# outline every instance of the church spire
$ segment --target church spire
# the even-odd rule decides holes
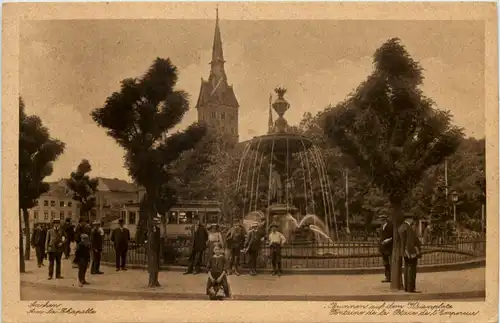
[[[218,8],[216,8],[216,21],[214,39],[213,43],[212,60],[211,64],[213,64],[217,62],[224,62],[224,61],[221,36],[219,24],[219,21]]]
[[[210,74],[209,79],[216,84],[220,82],[222,79],[226,80],[226,76],[224,68],[224,62],[225,64],[222,46],[221,31],[220,33],[219,21],[218,6],[216,9],[216,20],[214,37],[212,53],[211,70]]]

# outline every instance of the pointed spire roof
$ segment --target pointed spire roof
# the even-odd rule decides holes
[[[213,64],[217,62],[225,62],[224,59],[223,52],[221,35],[220,30],[219,23],[218,6],[216,9],[216,21],[214,37],[212,55],[212,59],[211,64]]]
[[[219,24],[218,7],[216,10],[216,19],[215,30],[212,54],[212,60],[210,63],[211,67],[209,77],[206,82],[202,77],[200,92],[196,106],[196,108],[210,104],[224,105],[238,109],[239,105],[233,90],[232,86],[228,84],[228,82],[224,67],[224,63],[225,63],[223,54],[221,34]]]

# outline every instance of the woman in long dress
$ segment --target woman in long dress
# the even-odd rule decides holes
[[[207,245],[208,243],[207,259],[211,259],[214,254],[214,248],[218,243],[221,247],[223,251],[225,247],[225,246],[223,238],[218,224],[213,224],[209,227],[209,231]]]

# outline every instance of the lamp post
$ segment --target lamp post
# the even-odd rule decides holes
[[[451,194],[451,198],[453,205],[453,219],[455,223],[456,221],[456,205],[458,201],[458,193],[455,191],[454,190]]]

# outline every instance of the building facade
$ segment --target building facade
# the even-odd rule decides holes
[[[224,66],[225,62],[223,53],[222,42],[219,24],[218,12],[217,10],[215,30],[212,53],[212,59],[210,63],[211,68],[208,80],[201,79],[201,84],[200,91],[196,106],[198,113],[198,121],[204,122],[211,128],[221,133],[233,143],[239,142],[239,104],[234,92],[232,85],[228,84],[227,77]]]
[[[91,215],[92,220],[97,220],[106,222],[110,222],[122,217],[122,213],[126,210],[124,205],[139,203],[141,196],[141,190],[135,185],[122,180],[117,179],[99,178],[98,191],[96,194],[96,206],[95,215]]]
[[[90,212],[89,221],[111,221],[124,215],[125,205],[130,204],[139,203],[141,195],[140,191],[136,185],[118,179],[98,178],[98,190],[96,193],[96,207]],[[32,229],[35,223],[50,224],[54,219],[58,219],[62,222],[69,218],[73,224],[78,222],[80,215],[80,203],[72,199],[73,194],[66,186],[65,179],[61,179],[59,182],[49,183],[50,187],[48,192],[41,195],[37,202],[36,206],[29,210],[30,220],[30,226]],[[129,216],[133,220],[134,214]]]
[[[57,182],[55,183],[49,183],[50,187],[48,192],[41,195],[37,202],[36,206],[29,210],[30,222],[30,228],[32,229],[35,223],[49,224],[52,220],[57,219],[64,222],[68,217],[73,222],[78,221],[80,210],[80,204],[72,199],[73,194],[67,189],[65,183],[61,182]]]

